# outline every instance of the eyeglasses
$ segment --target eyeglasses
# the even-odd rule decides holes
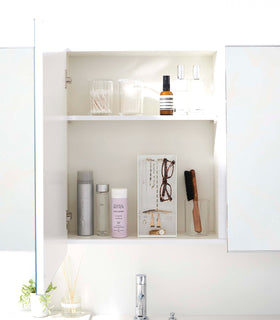
[[[172,189],[171,185],[167,182],[167,179],[171,178],[173,174],[174,170],[175,161],[169,161],[168,159],[164,158],[162,164],[161,172],[162,178],[162,183],[160,189],[160,200],[161,202],[168,201],[172,201]]]

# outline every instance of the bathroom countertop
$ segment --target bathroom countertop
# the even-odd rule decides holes
[[[58,311],[51,312],[53,313],[47,317],[41,318],[34,318],[31,313],[31,311],[7,311],[3,313],[1,313],[1,320],[3,315],[4,316],[6,316],[3,319],[12,320],[19,320],[38,319],[58,320],[64,320],[68,319],[69,320],[70,318],[63,317],[61,313]],[[91,318],[91,314],[88,312],[83,312],[83,314],[79,317],[75,317],[75,320],[90,320]]]
[[[280,315],[188,315],[186,316],[178,314],[179,315],[175,314],[176,320],[280,320]],[[96,316],[92,316],[91,320],[134,320],[134,318],[130,316],[98,315],[94,315]],[[160,317],[150,315],[148,320],[168,320],[168,315],[165,317],[162,316]]]
[[[280,315],[191,315],[185,316],[175,315],[178,320],[280,320]],[[133,317],[129,316],[101,315],[91,316],[91,313],[85,312],[80,316],[74,320],[134,320]],[[5,315],[5,319],[10,320],[19,320],[36,319],[40,318],[33,318],[30,311],[8,311],[1,314],[1,317]],[[60,312],[53,312],[53,314],[45,318],[51,320],[69,320],[70,318],[63,317]],[[148,320],[168,320],[168,317],[155,317],[151,316]]]

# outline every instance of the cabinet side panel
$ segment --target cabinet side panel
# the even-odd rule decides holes
[[[279,200],[280,174],[279,166],[280,160],[279,144],[280,134],[280,112],[279,108],[280,102],[279,88],[280,78],[280,47],[229,47],[226,52],[227,102],[227,184],[228,206],[228,250],[280,250],[280,235],[279,231],[280,225],[280,204]]]
[[[65,241],[67,236],[66,227],[67,191],[67,135],[66,108],[66,91],[64,87],[65,83],[66,56],[64,52],[59,53],[52,53],[44,55],[44,138],[44,218],[45,244],[45,286],[47,287],[62,261],[66,252],[66,246]]]
[[[37,239],[41,238],[41,232],[43,232],[44,237],[40,247],[37,247],[37,262],[37,294],[43,294],[61,263],[66,253],[66,216],[67,203],[66,199],[67,181],[67,161],[66,157],[67,151],[66,141],[67,137],[66,117],[66,91],[64,86],[66,63],[66,54],[61,52],[44,54],[43,59],[43,153],[43,201],[42,212],[36,212],[38,221],[38,215],[42,215],[41,220],[41,230],[37,230]],[[38,252],[39,250],[43,250],[43,252]]]

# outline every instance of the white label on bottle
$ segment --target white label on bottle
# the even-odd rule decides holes
[[[127,199],[122,199],[116,198],[118,199],[112,199],[112,237],[126,237],[127,235]]]
[[[163,110],[168,110],[173,109],[173,95],[161,95],[160,98],[160,109]]]

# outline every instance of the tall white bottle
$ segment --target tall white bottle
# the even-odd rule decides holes
[[[176,115],[187,115],[189,111],[188,94],[188,83],[186,79],[184,79],[185,75],[184,74],[184,65],[178,65],[177,68],[177,78],[175,82],[174,99],[174,107],[176,110]]]

